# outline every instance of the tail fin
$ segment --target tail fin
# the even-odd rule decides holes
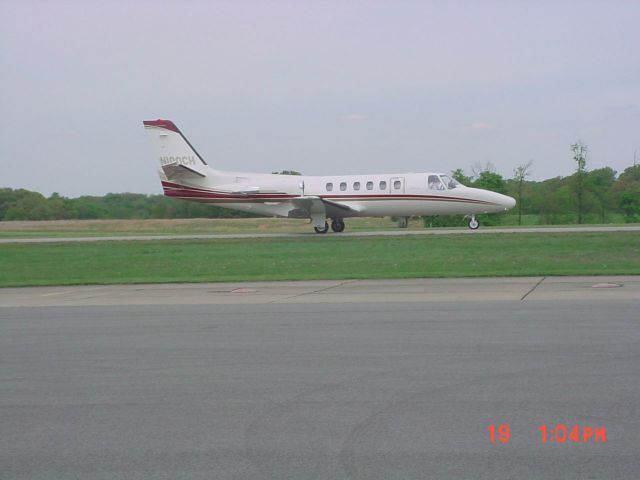
[[[147,132],[162,173],[166,178],[170,179],[175,176],[187,176],[192,175],[200,177],[204,177],[210,169],[207,164],[180,131],[172,121],[159,119],[151,121],[142,121]]]

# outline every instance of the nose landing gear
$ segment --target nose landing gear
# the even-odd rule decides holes
[[[328,222],[325,221],[324,227],[318,227],[316,226],[314,227],[314,231],[319,234],[325,234],[327,233],[329,229],[329,225]]]
[[[469,218],[468,226],[470,229],[475,230],[479,228],[479,222],[476,220],[475,215],[472,215],[470,219]]]

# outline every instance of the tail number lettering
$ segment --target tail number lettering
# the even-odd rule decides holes
[[[187,165],[196,165],[195,156],[160,156],[160,162],[161,166],[176,164]]]

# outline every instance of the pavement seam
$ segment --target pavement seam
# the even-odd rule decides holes
[[[534,285],[534,286],[521,297],[520,301],[524,301],[527,296],[537,289],[537,287],[548,277],[544,276]]]
[[[347,280],[339,282],[338,284],[332,285],[314,290],[313,291],[305,292],[279,299],[275,299],[267,303],[272,304],[277,303],[306,295],[311,295],[319,293],[335,288],[343,286],[347,284],[352,283],[359,281],[360,280],[352,279],[351,280]]]

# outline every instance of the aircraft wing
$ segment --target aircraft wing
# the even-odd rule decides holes
[[[351,207],[351,206],[341,203],[325,199],[322,199],[322,202],[328,207],[333,208],[344,211],[359,211],[359,209]]]
[[[291,199],[291,203],[295,208],[289,211],[289,217],[294,218],[310,218],[323,216],[323,218],[330,217],[335,217],[340,218],[347,211],[357,211],[356,209],[348,205],[314,196],[300,196]]]
[[[162,169],[168,180],[196,178],[206,177],[206,175],[201,173],[182,164],[174,163],[162,165]]]

